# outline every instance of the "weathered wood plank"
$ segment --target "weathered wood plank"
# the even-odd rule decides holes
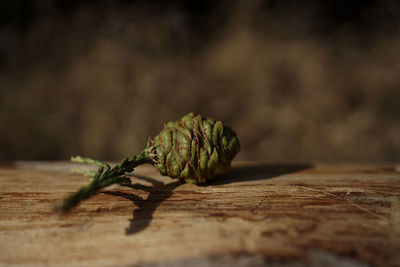
[[[400,173],[394,164],[360,165],[329,165],[289,164],[282,165],[245,163],[236,164],[233,170],[224,177],[206,186],[187,185],[159,175],[151,166],[138,167],[132,180],[137,184],[132,188],[113,186],[85,202],[64,218],[60,218],[51,210],[56,200],[86,184],[87,180],[79,175],[68,173],[71,164],[60,162],[26,162],[0,166],[0,264],[7,265],[92,265],[124,265],[161,262],[225,255],[249,254],[286,260],[304,260],[316,251],[321,251],[360,262],[391,266],[400,265]]]

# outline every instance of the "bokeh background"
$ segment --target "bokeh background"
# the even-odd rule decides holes
[[[348,1],[344,0],[310,1],[269,0],[257,1],[88,1],[13,0],[0,2],[0,160],[64,160],[76,154],[107,160],[117,160],[142,150],[149,138],[158,133],[165,121],[174,120],[191,111],[219,119],[234,128],[240,137],[242,147],[238,160],[353,162],[397,161],[400,157],[400,1]]]

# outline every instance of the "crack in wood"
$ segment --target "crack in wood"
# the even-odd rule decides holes
[[[263,197],[255,207],[251,210],[253,214],[258,208],[259,208],[268,197],[268,195],[267,195]]]
[[[370,211],[367,209],[354,202],[348,198],[339,196],[332,193],[326,191],[308,187],[304,186],[296,185],[297,187],[312,191],[314,191],[342,200],[346,202],[352,206],[356,208],[365,212],[374,217],[382,220],[387,221],[387,218],[379,215]]]

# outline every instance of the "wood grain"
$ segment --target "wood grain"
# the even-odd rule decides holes
[[[119,266],[176,261],[187,259],[214,257],[218,255],[255,255],[289,262],[305,260],[318,251],[364,264],[372,264],[380,266],[400,266],[400,173],[394,164],[354,165],[237,163],[230,173],[210,184],[203,186],[188,185],[159,175],[152,166],[142,166],[136,169],[132,188],[113,186],[83,203],[67,216],[62,218],[53,212],[53,205],[58,199],[88,183],[85,177],[67,172],[72,165],[64,162],[17,162],[0,166],[0,264],[4,265]]]

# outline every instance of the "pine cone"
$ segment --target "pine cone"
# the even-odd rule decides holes
[[[232,159],[240,149],[240,144],[235,132],[221,123],[210,118],[204,119],[199,115],[195,117],[193,113],[189,113],[176,122],[170,122],[166,124],[164,128],[149,144],[146,150],[149,156],[162,175],[183,179],[187,182],[195,184],[208,181],[226,172],[230,169]]]

